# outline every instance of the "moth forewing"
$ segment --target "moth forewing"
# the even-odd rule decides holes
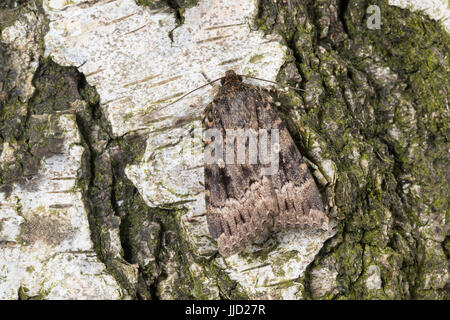
[[[213,139],[218,142],[217,148],[210,145],[214,143],[206,138],[205,147],[205,178],[207,219],[211,236],[217,240],[220,254],[225,256],[237,253],[250,244],[265,238],[275,231],[304,228],[317,230],[321,227],[324,220],[328,220],[325,214],[319,191],[301,155],[276,111],[272,108],[270,95],[266,91],[242,82],[242,77],[237,75],[232,71],[227,71],[225,76],[221,79],[221,87],[210,106],[209,118],[205,123],[206,132],[213,130],[214,135],[221,133],[225,137]]]

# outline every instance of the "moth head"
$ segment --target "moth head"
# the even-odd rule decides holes
[[[227,71],[226,71],[225,75],[221,80],[221,84],[224,85],[228,83],[235,82],[242,82],[242,78],[241,76],[236,74],[233,70],[229,70]]]

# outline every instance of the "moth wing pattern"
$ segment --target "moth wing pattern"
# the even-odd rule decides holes
[[[265,90],[242,82],[240,77],[233,72],[227,72],[217,95],[208,107],[210,111],[205,124],[205,129],[215,129],[220,131],[225,138],[226,129],[242,129],[246,130],[279,129],[279,168],[274,175],[261,175],[261,164],[251,164],[247,161],[243,164],[205,164],[205,181],[207,220],[211,236],[217,240],[219,252],[222,256],[228,256],[239,252],[248,245],[265,238],[272,232],[294,229],[320,229],[327,220],[319,191],[307,166],[284,124],[270,103],[271,97]]]

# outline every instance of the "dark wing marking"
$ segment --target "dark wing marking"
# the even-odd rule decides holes
[[[218,94],[210,106],[210,113],[205,125],[206,129],[214,128],[220,130],[225,138],[225,129],[258,129],[279,129],[280,137],[280,155],[279,169],[274,176],[261,176],[261,164],[226,164],[221,167],[217,164],[205,164],[205,176],[207,217],[210,233],[218,242],[219,252],[225,256],[236,253],[257,240],[266,238],[273,231],[300,228],[320,228],[326,218],[319,192],[307,167],[281,119],[269,103],[270,97],[268,93],[258,88],[245,84],[238,80],[223,83]]]

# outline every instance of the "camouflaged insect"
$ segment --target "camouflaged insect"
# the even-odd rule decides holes
[[[233,71],[227,71],[221,82],[222,86],[211,104],[207,108],[208,112],[204,129],[217,129],[224,133],[227,129],[252,129],[256,131],[263,129],[279,129],[279,168],[274,175],[261,175],[261,164],[235,164],[219,163],[205,164],[205,177],[207,220],[211,236],[217,240],[219,252],[222,256],[228,256],[239,252],[250,244],[267,238],[272,232],[296,229],[322,229],[328,220],[324,211],[322,199],[311,173],[282,121],[271,105],[271,97],[266,90],[242,82],[242,78]]]

